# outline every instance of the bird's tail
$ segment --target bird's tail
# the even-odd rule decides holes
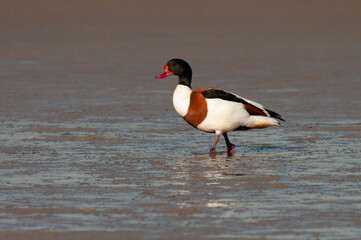
[[[272,126],[276,126],[280,125],[279,121],[278,121],[274,118],[267,117],[263,116],[258,116],[252,115],[254,116],[250,116],[249,121],[248,119],[247,127],[252,128],[264,128]]]

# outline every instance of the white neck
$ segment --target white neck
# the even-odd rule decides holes
[[[192,91],[190,87],[180,84],[178,84],[173,94],[173,105],[178,114],[184,117],[187,113],[190,102],[190,96]]]

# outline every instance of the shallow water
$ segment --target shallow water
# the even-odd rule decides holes
[[[16,8],[12,2],[4,4],[2,16],[12,27],[1,22],[3,40],[0,44],[3,57],[0,62],[0,141],[0,237],[4,239],[247,239],[357,239],[361,234],[361,163],[360,83],[361,79],[359,38],[361,33],[357,24],[357,1],[341,7],[334,1],[320,1],[313,7],[327,9],[317,16],[306,2],[300,1],[297,9],[274,2],[272,6],[261,7],[251,2],[244,3],[251,12],[240,15],[224,6],[215,14],[217,2],[211,2],[199,15],[191,13],[176,31],[168,27],[177,22],[172,15],[182,11],[182,7],[172,13],[165,11],[169,6],[160,2],[148,7],[155,11],[135,15],[123,7],[138,11],[138,3],[117,4],[109,2],[103,5],[95,2],[83,7],[79,2],[72,6],[49,4],[35,7],[31,4]],[[228,134],[236,147],[235,156],[228,156],[221,151],[226,147],[223,138],[219,144],[215,158],[207,155],[214,136],[196,130],[185,123],[173,110],[171,99],[177,81],[174,76],[163,80],[154,79],[170,57],[182,57],[190,61],[194,72],[193,88],[212,86],[226,89],[258,102],[281,114],[287,121],[280,127]],[[64,12],[68,12],[68,19],[56,20]],[[131,27],[123,27],[127,19],[132,19]],[[231,25],[235,22],[247,21],[245,25]],[[341,18],[340,22],[332,18],[335,14]],[[250,10],[265,12],[260,16]],[[96,15],[97,9],[107,15]],[[54,27],[63,32],[52,31]]]

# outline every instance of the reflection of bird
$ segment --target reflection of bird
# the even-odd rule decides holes
[[[170,75],[177,75],[179,78],[179,82],[173,94],[173,104],[175,109],[189,124],[198,129],[207,132],[215,132],[216,135],[209,153],[215,153],[215,149],[221,134],[224,136],[227,147],[227,152],[234,152],[234,145],[228,140],[227,132],[231,131],[246,130],[257,128],[263,128],[280,125],[277,119],[284,121],[280,115],[275,112],[265,109],[262,105],[229,92],[218,89],[210,88],[204,88],[191,91],[192,70],[188,63],[181,59],[171,59],[164,67],[164,72],[155,78],[164,78]]]

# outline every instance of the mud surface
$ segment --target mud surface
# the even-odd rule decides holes
[[[1,1],[0,9],[0,239],[358,239],[361,234],[361,141],[360,102],[361,84],[361,27],[361,1],[165,1]],[[214,135],[197,131],[185,123],[174,111],[171,100],[177,81],[175,77],[160,80],[153,77],[162,72],[162,66],[172,57],[184,58],[192,65],[194,74],[193,88],[217,87],[234,92],[260,103],[284,116],[287,121],[282,127],[229,134],[231,141],[236,144],[236,154],[231,158],[220,152],[226,146],[222,139],[219,144],[217,157],[212,158],[206,155]]]

